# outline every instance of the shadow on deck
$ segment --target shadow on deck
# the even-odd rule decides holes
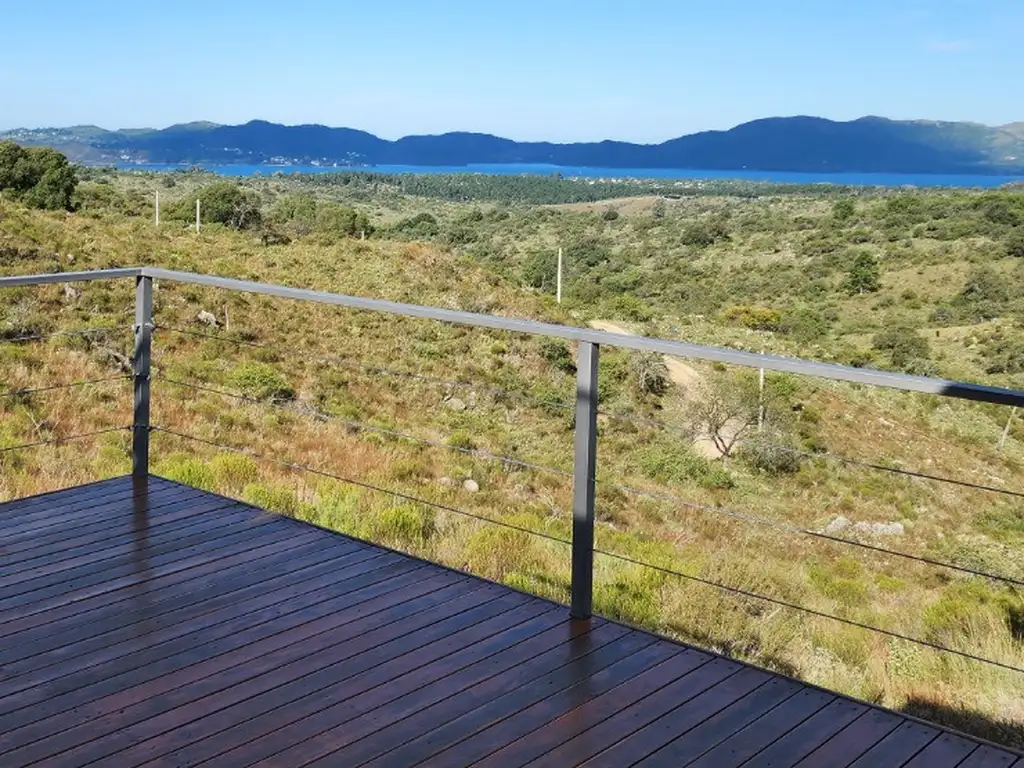
[[[4,766],[158,765],[403,766],[664,766],[815,765],[877,767],[1024,766],[1016,754],[607,620],[571,621],[563,606],[166,480],[120,478],[0,505],[0,762]]]

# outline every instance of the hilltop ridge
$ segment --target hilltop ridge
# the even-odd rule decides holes
[[[320,165],[351,167],[396,164],[429,166],[520,163],[636,169],[664,168],[675,169],[793,171],[798,172],[987,173],[1024,174],[1024,122],[995,127],[974,123],[918,120],[900,121],[870,115],[843,123],[813,116],[765,117],[722,131],[705,131],[675,138],[655,145],[609,140],[577,143],[521,142],[484,133],[452,132],[436,135],[410,135],[391,141],[358,129],[310,124],[288,126],[256,119],[239,126],[196,121],[159,128],[107,130],[92,125],[61,128],[22,128],[0,133],[0,137],[26,144],[54,146],[82,163],[182,163]]]

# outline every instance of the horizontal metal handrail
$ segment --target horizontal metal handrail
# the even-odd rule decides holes
[[[597,435],[599,354],[602,345],[847,382],[1011,406],[1024,406],[1024,391],[762,354],[527,320],[410,304],[148,267],[0,277],[0,288],[72,282],[134,278],[136,290],[133,363],[134,409],[132,448],[134,475],[149,475],[149,436],[155,430],[224,448],[216,443],[150,425],[151,339],[155,326],[152,313],[154,280],[202,286],[501,331],[573,341],[579,344],[575,409],[571,591],[571,614],[578,618],[590,617],[592,606]],[[426,501],[296,464],[280,462],[294,468],[314,472],[420,503]],[[847,543],[840,539],[802,530],[798,532]],[[745,593],[729,586],[704,582],[737,593]],[[995,574],[972,571],[975,575],[998,578]],[[903,472],[909,476],[926,477],[919,473]],[[224,396],[231,393],[208,390]],[[927,562],[927,558],[910,558]]]
[[[443,322],[615,347],[781,372],[1003,405],[1024,406],[1024,391],[978,384],[833,364],[648,337],[618,334],[577,327],[375,299],[148,267],[9,277],[0,277],[0,287],[140,277],[204,286]]]
[[[57,273],[18,276],[0,277],[0,287],[10,287],[73,282],[81,282],[109,280],[138,277],[143,273],[143,267],[129,268],[106,269],[87,271],[77,271]]]

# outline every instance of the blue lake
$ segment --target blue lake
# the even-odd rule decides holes
[[[360,168],[312,166],[244,165],[201,165],[202,169],[226,176],[243,176],[303,173],[325,173],[352,170],[394,174],[438,174],[465,173],[511,175],[554,175],[599,179],[663,179],[701,181],[733,180],[798,184],[824,184],[896,187],[905,186],[932,187],[991,188],[1011,183],[1024,183],[1024,176],[861,173],[808,173],[777,171],[655,169],[636,169],[558,166],[537,164],[488,164],[457,166],[382,165]],[[156,171],[180,170],[190,166],[158,164],[135,165],[125,164],[121,168]]]

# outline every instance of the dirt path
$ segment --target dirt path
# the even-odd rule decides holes
[[[663,358],[666,365],[670,378],[673,383],[690,391],[703,381],[703,377],[696,369],[676,358],[665,356]],[[591,327],[597,330],[625,335],[637,335],[627,329],[610,321],[596,320],[590,323]]]
[[[688,364],[676,358],[668,356],[663,356],[663,360],[667,368],[670,380],[682,390],[684,397],[689,397],[705,379],[700,372]],[[719,459],[722,455],[711,438],[705,435],[699,435],[694,441],[694,449],[707,459]],[[612,322],[601,320],[590,321],[590,326],[596,330],[625,335],[637,335],[630,330]]]

